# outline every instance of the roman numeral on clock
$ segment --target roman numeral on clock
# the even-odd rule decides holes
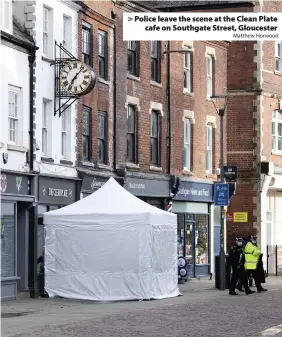
[[[70,83],[68,81],[64,81],[63,84],[65,87]]]
[[[87,85],[88,83],[88,82],[84,80],[82,83],[82,84]]]
[[[90,75],[85,75],[84,77],[85,79],[89,79],[90,77]]]

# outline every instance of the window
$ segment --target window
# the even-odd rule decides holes
[[[16,231],[17,225],[17,211],[16,204],[12,202],[3,202],[1,198],[1,277],[13,277],[17,275],[16,257],[17,229]]]
[[[191,123],[189,119],[187,118],[185,118],[184,123],[184,169],[190,171],[191,169]]]
[[[61,132],[61,155],[64,159],[68,159],[69,157],[69,150],[70,136],[69,131],[70,133],[69,126],[69,122],[71,114],[71,109],[69,106],[68,108],[64,110],[61,116],[62,127]]]
[[[160,117],[160,113],[157,111],[152,110],[151,115],[151,164],[153,165],[160,166]]]
[[[106,113],[102,112],[99,112],[98,117],[98,160],[101,164],[102,163],[106,164],[107,157],[106,134]]]
[[[86,64],[91,66],[92,61],[91,42],[91,25],[85,22],[83,22],[82,25],[82,61]]]
[[[193,92],[192,91],[192,53],[190,52],[188,52],[184,54],[184,90],[189,93]]]
[[[206,58],[206,63],[207,81],[207,97],[211,97],[213,94],[213,57],[210,55],[209,54]]]
[[[16,144],[18,143],[19,129],[19,101],[20,101],[19,97],[20,93],[20,89],[17,88],[9,87],[9,141],[14,143]]]
[[[212,152],[213,146],[213,129],[212,125],[207,125],[206,130],[206,170],[208,173],[212,173],[213,161],[212,162],[213,150]]]
[[[20,111],[20,97],[21,89],[16,87],[9,86],[9,90],[8,92],[9,96],[9,100],[8,105],[9,103],[9,110],[8,108],[9,114],[9,141],[15,144],[19,144],[19,138],[20,132],[19,127],[20,127],[19,123]]]
[[[42,120],[42,155],[46,157],[47,157],[48,153],[48,101],[43,101],[43,105]]]
[[[274,110],[276,111],[273,111],[272,120],[272,150],[275,152],[282,152],[282,111],[278,110]]]
[[[160,83],[160,69],[161,71],[160,63],[160,59],[161,45],[160,41],[151,41],[151,80]]]
[[[275,70],[282,73],[282,45],[282,41],[279,41],[275,42]]]
[[[136,142],[136,110],[135,106],[132,105],[128,105],[127,114],[127,161],[132,163],[136,163],[137,161],[137,154],[136,147],[137,149]]]
[[[102,79],[107,79],[107,36],[106,32],[99,30],[98,34],[99,46],[99,56],[98,54],[99,62],[99,77]]]
[[[1,0],[0,3],[0,29],[7,32],[12,33],[12,0]]]
[[[83,160],[90,161],[91,159],[91,114],[90,116],[91,112],[90,108],[84,107],[82,113],[82,147],[83,145],[82,158]]]
[[[128,41],[128,72],[133,75],[136,76],[138,76],[138,61],[139,45],[137,41]]]
[[[63,47],[70,52],[72,51],[72,22],[71,18],[65,15],[63,17]]]
[[[49,8],[45,7],[43,7],[43,53],[46,57],[50,56],[51,52],[52,38],[51,33],[51,27],[52,29],[51,22],[51,11]]]

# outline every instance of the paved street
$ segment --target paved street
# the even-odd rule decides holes
[[[156,301],[139,301],[112,303],[98,303],[60,299],[20,300],[2,304],[2,337],[49,337],[76,336],[91,337],[130,337],[134,336],[151,337],[176,337],[180,336],[195,337],[242,337],[274,335],[278,337],[282,336],[277,326],[282,324],[282,278],[267,278],[269,292],[247,296],[243,295],[230,297],[227,290],[223,292],[213,289],[214,282],[206,280],[188,282],[180,286],[183,293],[181,297]],[[266,334],[260,331],[276,326]],[[17,317],[10,317],[16,313]]]

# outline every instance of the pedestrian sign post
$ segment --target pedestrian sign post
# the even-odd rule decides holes
[[[214,202],[215,206],[228,206],[229,202],[229,185],[226,183],[215,183],[214,194]]]

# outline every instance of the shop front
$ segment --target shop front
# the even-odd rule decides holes
[[[44,213],[50,211],[66,206],[79,200],[78,195],[80,179],[62,177],[62,178],[51,176],[42,176],[44,175],[38,177],[38,207],[37,211],[38,217],[37,244],[37,267],[38,283],[39,293],[42,297],[44,290],[44,243],[45,237],[44,233],[43,216]]]
[[[101,187],[109,180],[111,176],[98,175],[86,174],[81,174],[82,180],[81,191],[80,195],[80,199],[84,198],[96,191]],[[116,179],[119,183],[123,183],[120,181],[123,179]]]
[[[170,189],[170,185],[169,178],[163,179],[159,179],[153,178],[151,179],[147,178],[147,179],[139,177],[126,177],[125,186],[124,184],[125,189],[142,200],[151,205],[166,211],[167,205],[167,200],[169,197]]]
[[[178,256],[185,256],[187,263],[187,271],[189,277],[209,276],[211,272],[211,263],[214,253],[210,246],[213,246],[213,231],[211,227],[211,217],[213,210],[212,204],[213,200],[213,183],[204,183],[181,180],[178,192],[173,199],[172,210],[173,213],[177,214],[178,222]]]
[[[26,174],[22,172],[10,172],[1,170],[1,184],[0,188],[1,194],[1,279],[1,300],[9,300],[16,299],[17,292],[29,291],[28,282],[28,261],[29,223],[29,213],[34,207],[34,203],[35,199],[33,185],[34,176],[30,174]]]

